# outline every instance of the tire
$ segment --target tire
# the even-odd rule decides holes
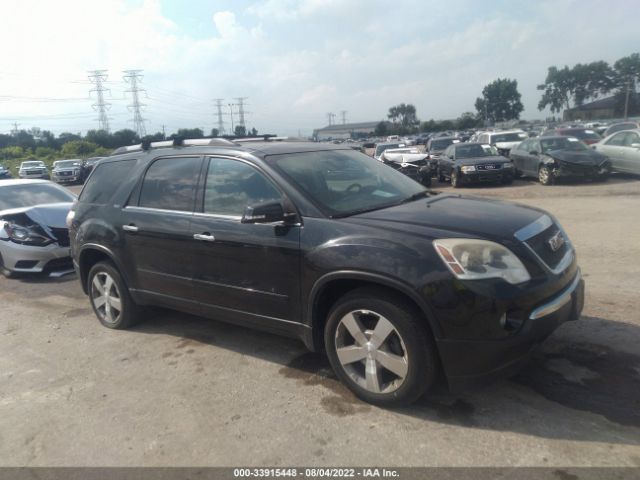
[[[538,179],[541,184],[546,186],[554,184],[553,183],[553,176],[551,172],[547,166],[543,165],[539,167],[538,175]]]
[[[452,170],[450,175],[451,182],[451,186],[454,188],[460,188],[461,186],[459,176],[456,170]]]
[[[1,254],[0,255],[0,273],[7,278],[11,278],[15,276],[13,272],[9,269],[5,268],[4,261]]]
[[[605,173],[596,175],[592,177],[592,181],[595,182],[604,182],[608,181],[610,174],[611,173],[607,172]]]
[[[98,319],[103,326],[113,329],[125,329],[130,327],[138,321],[140,314],[139,309],[130,295],[127,287],[119,272],[111,262],[97,262],[90,270],[87,281],[87,288],[91,305]],[[109,295],[103,295],[106,289]]]
[[[506,178],[505,178],[500,182],[504,185],[511,185],[513,182],[513,177],[508,177]]]
[[[331,308],[325,328],[325,346],[329,360],[338,378],[359,398],[372,404],[386,407],[411,403],[420,397],[436,380],[438,369],[438,360],[434,341],[420,314],[400,297],[381,288],[359,288],[345,295]],[[382,341],[376,334],[377,330],[384,332]],[[367,365],[371,368],[367,374]]]

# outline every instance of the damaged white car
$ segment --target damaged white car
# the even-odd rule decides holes
[[[404,148],[394,148],[384,150],[380,156],[379,160],[399,171],[427,187],[431,186],[431,180],[434,169],[429,158],[429,154],[421,151],[417,148],[413,147],[406,147]]]
[[[46,180],[7,180],[0,183],[0,270],[6,277],[18,272],[31,273],[48,273],[54,277],[74,271],[70,255],[70,247],[68,228],[66,224],[66,217],[76,197],[66,189]]]

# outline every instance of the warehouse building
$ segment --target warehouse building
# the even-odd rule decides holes
[[[376,127],[381,121],[377,121],[371,122],[350,123],[329,125],[313,131],[313,135],[314,139],[319,141],[328,140],[354,138],[365,138],[373,135]]]
[[[599,120],[619,118],[624,114],[624,106],[621,99],[619,99],[614,96],[610,96],[563,111],[563,121],[588,120]],[[629,99],[629,115],[636,115],[637,106],[640,102],[640,94],[632,94],[632,98]]]

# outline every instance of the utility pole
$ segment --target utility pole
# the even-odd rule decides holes
[[[91,75],[87,76],[91,82],[95,84],[95,88],[91,89],[90,92],[96,92],[97,96],[97,102],[92,105],[94,110],[98,111],[98,129],[103,130],[108,133],[109,131],[109,126],[107,114],[107,110],[111,107],[111,103],[106,103],[104,99],[104,92],[110,91],[110,89],[104,87],[103,83],[107,80],[108,76],[107,75],[106,70],[95,70],[87,72]]]
[[[139,137],[143,138],[146,134],[146,130],[144,124],[145,120],[141,114],[141,110],[146,105],[140,102],[139,93],[146,91],[138,86],[142,79],[141,70],[126,70],[123,79],[132,86],[130,89],[125,91],[132,94],[132,104],[127,106],[133,113],[133,120],[134,128]]]
[[[19,132],[18,128],[20,124],[19,124],[16,122],[15,122],[12,124],[14,128],[13,128],[11,132],[12,136],[16,136]]]
[[[222,103],[224,99],[222,98],[217,98],[215,99],[217,111],[218,127],[218,135],[223,135],[225,131],[223,119],[223,115],[222,110],[223,106]]]
[[[233,99],[237,101],[239,120],[238,125],[243,126],[241,127],[246,127],[245,122],[245,113],[246,113],[243,107],[247,105],[243,102],[249,98],[247,97],[237,97]]]
[[[163,140],[166,140],[166,137],[165,126],[163,123],[162,128]]]
[[[340,112],[342,121],[342,125],[345,125],[346,123],[346,119],[347,111],[345,110],[343,110]]]

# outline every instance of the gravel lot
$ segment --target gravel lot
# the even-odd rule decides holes
[[[287,466],[291,465],[488,466],[640,466],[640,316],[637,290],[640,285],[640,179],[615,177],[605,184],[566,184],[545,188],[533,182],[518,181],[511,187],[465,188],[464,194],[498,197],[544,208],[558,217],[574,242],[587,285],[586,304],[582,320],[563,325],[542,347],[530,365],[519,376],[455,396],[440,388],[408,409],[384,410],[360,402],[335,380],[324,358],[306,352],[302,343],[213,321],[161,310],[131,331],[111,331],[98,325],[75,277],[59,279],[29,278],[0,281],[0,465],[60,466],[223,465]]]

